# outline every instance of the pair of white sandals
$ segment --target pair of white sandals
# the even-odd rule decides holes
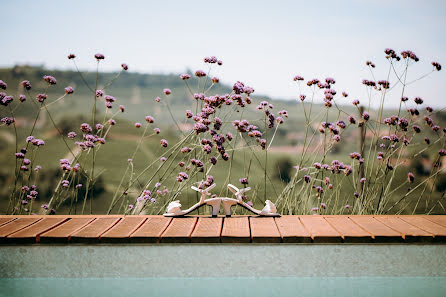
[[[170,202],[167,208],[167,212],[163,216],[170,217],[176,217],[183,216],[205,205],[212,206],[212,216],[215,217],[219,214],[221,203],[223,206],[226,217],[231,217],[231,207],[235,205],[239,205],[257,215],[261,216],[276,217],[281,215],[277,213],[276,206],[269,200],[265,200],[265,207],[261,210],[254,209],[254,208],[243,201],[243,193],[251,189],[250,187],[239,189],[232,184],[228,184],[228,189],[233,192],[237,199],[225,197],[220,197],[205,199],[206,197],[211,195],[210,190],[214,188],[217,184],[213,184],[205,189],[200,189],[194,186],[190,187],[194,190],[201,193],[200,201],[188,209],[184,210],[180,210],[182,206],[178,200]]]

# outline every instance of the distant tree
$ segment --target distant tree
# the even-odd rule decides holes
[[[287,183],[290,182],[291,178],[291,173],[293,166],[292,162],[287,158],[282,158],[277,161],[276,165],[277,171],[275,171],[275,178],[283,181]]]

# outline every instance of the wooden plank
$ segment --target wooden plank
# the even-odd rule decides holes
[[[74,242],[76,243],[80,242],[93,243],[98,243],[99,241],[100,235],[104,233],[117,223],[121,218],[100,218],[96,219],[92,222],[81,229],[77,231],[71,235],[70,242]]]
[[[399,217],[393,216],[377,216],[376,219],[383,223],[387,226],[393,229],[402,234],[403,239],[408,242],[428,242],[433,240],[433,234],[425,231],[400,219]]]
[[[191,242],[191,235],[197,222],[197,217],[184,217],[182,218],[173,218],[171,222],[161,236],[160,243],[186,243]]]
[[[7,224],[0,227],[0,243],[6,241],[6,237],[22,229],[39,221],[41,219],[37,218],[30,218],[29,216],[26,218],[19,218]]]
[[[221,242],[226,243],[248,243],[251,241],[249,220],[247,216],[239,217],[233,216],[224,219],[222,232],[221,237]]]
[[[162,234],[166,229],[172,220],[172,218],[161,216],[154,216],[148,218],[143,224],[143,225],[130,235],[130,242],[139,243],[158,243]]]
[[[434,242],[446,242],[446,228],[441,225],[440,225],[422,217],[416,216],[400,216],[400,218],[406,222],[434,235]]]
[[[88,217],[79,218],[75,217],[64,223],[48,231],[41,234],[40,237],[40,243],[68,243],[71,237],[71,235],[81,229],[94,220],[94,218],[86,218]]]
[[[312,215],[314,216],[299,216],[300,220],[304,226],[309,232],[314,243],[337,243],[342,242],[342,238],[340,233],[333,228],[322,216]]]
[[[276,217],[275,222],[281,235],[283,243],[310,243],[312,239],[310,234],[305,228],[297,216],[285,215],[286,216]]]
[[[118,223],[106,232],[100,236],[100,241],[105,243],[105,242],[109,243],[114,242],[130,242],[130,235],[134,232],[145,222],[147,218],[143,217],[125,217]]]
[[[0,217],[0,226],[2,226],[14,220],[16,218],[12,218]]]
[[[6,241],[16,243],[38,243],[40,238],[39,239],[39,235],[59,225],[68,220],[68,218],[54,218],[48,217],[50,218],[45,218],[19,231],[7,236]]]
[[[349,243],[367,243],[372,241],[372,235],[368,232],[363,229],[358,225],[356,224],[346,216],[328,216],[324,218],[332,227],[340,233],[344,242]]]
[[[364,217],[360,216],[351,216],[350,219],[372,235],[372,239],[376,242],[386,243],[387,242],[402,242],[403,240],[402,234],[387,226],[375,218],[371,216]]]
[[[249,219],[251,231],[251,237],[253,243],[281,243],[281,235],[276,225],[273,217],[250,217]]]
[[[444,227],[446,227],[446,216],[444,215],[424,215],[426,216],[421,216],[424,218],[435,223],[440,225]]]
[[[218,218],[200,217],[193,232],[191,236],[191,242],[196,243],[219,243],[222,230],[223,218],[219,217]]]

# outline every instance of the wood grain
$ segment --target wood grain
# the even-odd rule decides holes
[[[50,218],[45,218],[19,231],[7,236],[6,240],[7,242],[22,243],[39,243],[39,235],[61,224],[70,219],[66,218],[54,218],[48,217]]]
[[[281,236],[284,243],[310,243],[312,239],[310,234],[305,228],[297,216],[287,215],[275,218],[275,221]]]
[[[324,219],[335,229],[340,233],[345,243],[367,243],[372,241],[372,235],[368,232],[363,229],[358,225],[351,220],[346,216],[329,216]]]
[[[362,228],[371,234],[374,241],[384,243],[390,242],[388,243],[395,242],[402,242],[403,240],[402,234],[387,226],[375,218],[371,216],[353,216],[349,218]]]
[[[252,243],[281,243],[281,235],[276,225],[273,217],[252,217],[248,220],[250,220],[251,233]]]
[[[108,230],[120,220],[120,218],[114,217],[109,218],[105,217],[100,218],[96,219],[92,222],[81,229],[75,232],[71,235],[70,242],[77,243],[98,243],[100,239],[100,236]]]
[[[130,236],[130,242],[139,243],[158,243],[160,240],[162,234],[166,229],[171,222],[172,218],[161,216],[151,216],[134,232]]]
[[[216,218],[210,218],[200,217],[191,236],[191,242],[198,243],[219,243],[221,235],[223,222],[223,218],[220,217]]]
[[[337,243],[342,242],[342,238],[340,233],[333,228],[322,216],[299,216],[300,220],[304,226],[309,232],[314,243]]]
[[[193,231],[197,221],[197,217],[185,217],[183,218],[173,218],[171,222],[161,236],[160,243],[186,243],[191,242],[191,235]]]
[[[222,243],[248,243],[251,241],[250,228],[249,218],[244,216],[242,217],[235,217],[225,218],[223,223],[223,227],[222,231],[221,240]]]
[[[84,217],[81,218],[75,217],[64,223],[50,230],[45,232],[40,235],[40,243],[68,243],[71,237],[71,235],[81,229],[94,220],[94,218],[90,218]]]

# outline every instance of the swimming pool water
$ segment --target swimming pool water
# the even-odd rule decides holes
[[[349,296],[360,297],[371,296],[375,297],[394,296],[416,297],[423,296],[442,297],[446,296],[446,277],[290,277],[258,278],[224,278],[6,278],[0,279],[0,297],[60,297],[105,296],[110,297],[115,296],[124,297],[129,296],[133,297],[142,296],[192,296],[196,297],[203,296],[292,296],[320,297],[325,296]]]

